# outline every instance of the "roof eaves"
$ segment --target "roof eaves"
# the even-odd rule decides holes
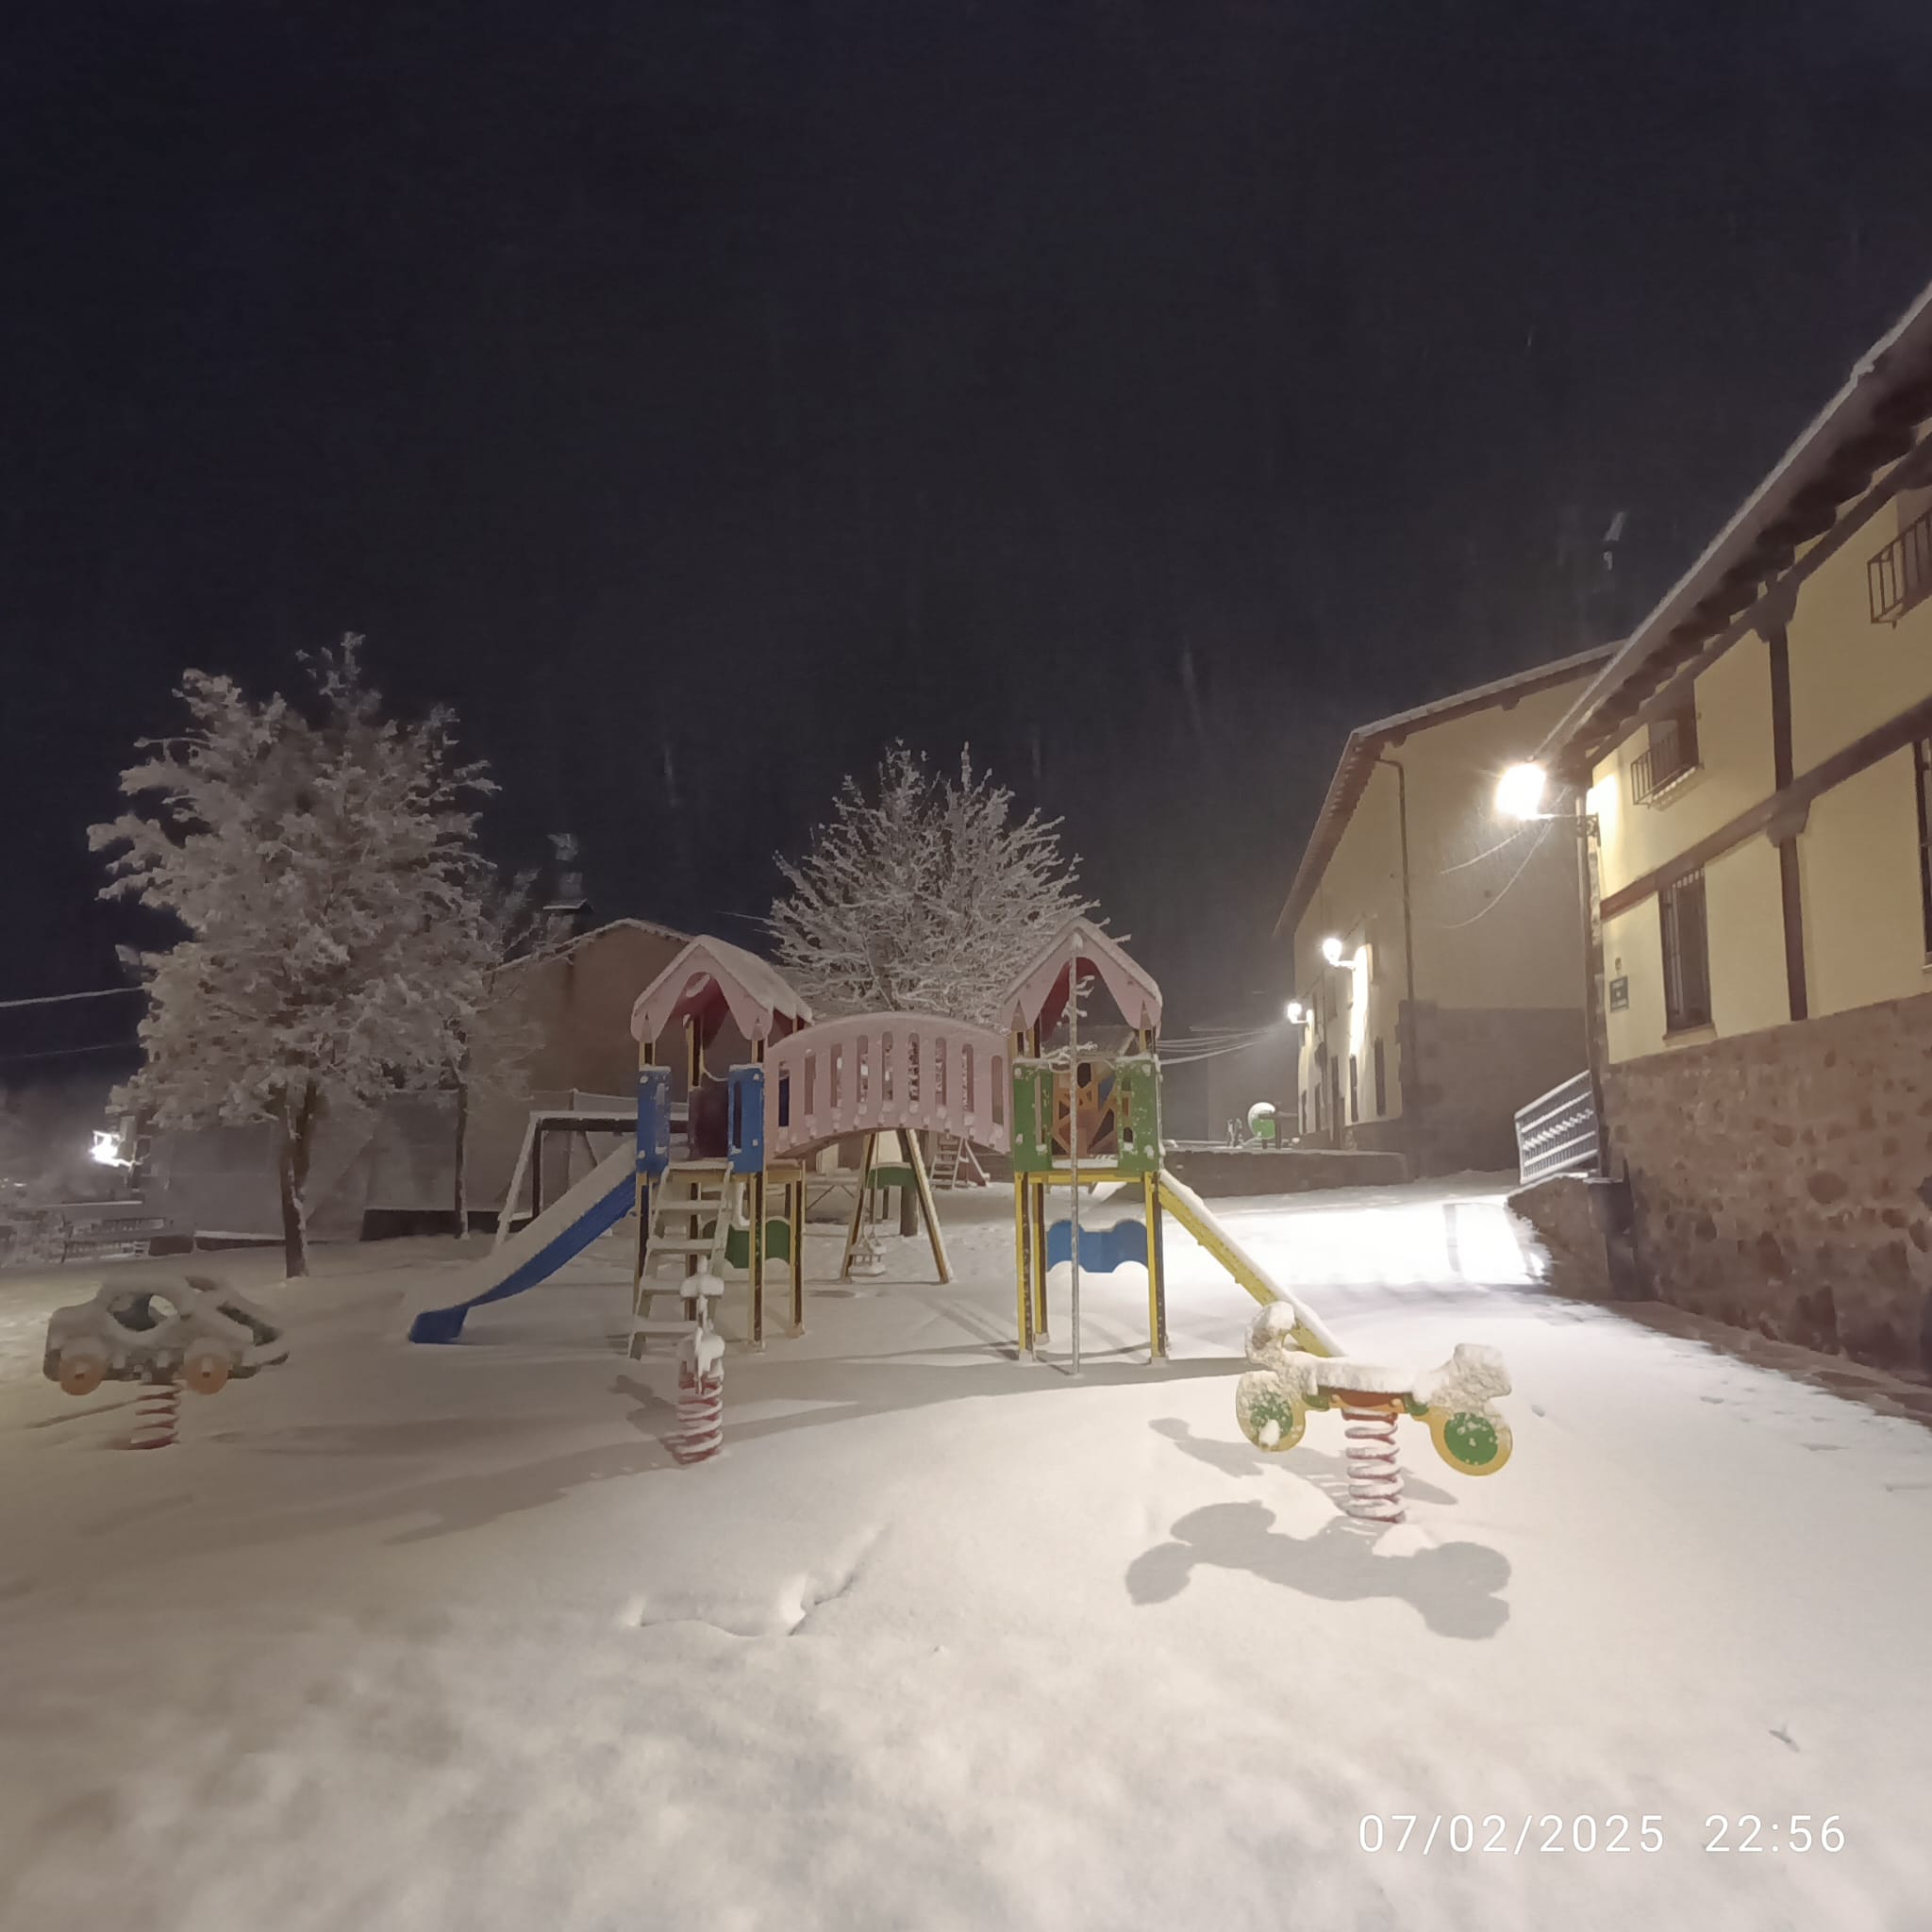
[[[1779,573],[1790,549],[1831,527],[1840,503],[1859,492],[1876,469],[1911,452],[1912,443],[1892,449],[1881,420],[1887,405],[1924,391],[1918,407],[1932,408],[1932,284],[1927,285],[1895,325],[1856,363],[1845,382],[1556,725],[1537,752],[1539,759],[1574,776],[1584,759],[1601,756],[1603,735],[1640,708],[1659,678],[1667,677],[1757,600],[1763,576]],[[1836,495],[1831,471],[1849,457],[1858,463],[1872,458],[1861,482]],[[1628,702],[1618,703],[1647,670],[1656,672],[1652,683]]]

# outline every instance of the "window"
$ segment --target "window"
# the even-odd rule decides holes
[[[1298,1095],[1298,1111],[1299,1132],[1301,1136],[1306,1137],[1308,1131],[1308,1100],[1307,1090],[1302,1090]]]
[[[1341,1086],[1341,1070],[1339,1060],[1330,1060],[1329,1067],[1329,1111],[1332,1127],[1338,1134],[1342,1122]]]
[[[1650,725],[1648,749],[1634,761],[1631,770],[1631,796],[1633,805],[1653,802],[1701,765],[1694,696],[1686,699],[1678,709]]]
[[[1373,1078],[1374,1113],[1377,1118],[1384,1117],[1387,1108],[1386,1064],[1384,1041],[1378,1037],[1373,1043]]]
[[[1932,959],[1932,739],[1922,739],[1914,742],[1915,788],[1917,801],[1923,926],[1927,957]]]
[[[1711,1019],[1705,886],[1701,869],[1664,888],[1658,896],[1667,1033],[1708,1024]]]
[[[1357,1056],[1350,1055],[1348,1066],[1349,1096],[1349,1118],[1352,1123],[1358,1122],[1360,1117],[1359,1097],[1358,1064]]]

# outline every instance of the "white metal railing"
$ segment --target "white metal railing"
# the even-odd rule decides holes
[[[1599,1171],[1599,1141],[1597,1117],[1590,1073],[1586,1070],[1522,1108],[1514,1117],[1521,1184],[1525,1186],[1557,1174],[1594,1174]]]

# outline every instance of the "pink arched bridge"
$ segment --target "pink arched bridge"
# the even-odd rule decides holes
[[[766,1044],[765,1060],[766,1158],[780,1159],[839,1136],[890,1129],[927,1129],[949,1133],[1002,1154],[1008,1147],[1008,1042],[983,1026],[920,1014],[888,1013],[854,1016],[815,1023]]]

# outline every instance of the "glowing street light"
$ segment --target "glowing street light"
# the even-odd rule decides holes
[[[1541,816],[1547,775],[1541,765],[1526,762],[1513,765],[1503,773],[1496,787],[1495,807],[1500,816],[1520,821],[1530,821]]]
[[[1301,1024],[1306,1017],[1306,1009],[1302,1002],[1295,1000],[1288,1002],[1285,1010],[1285,1017],[1291,1024]]]
[[[132,1165],[123,1159],[121,1138],[118,1133],[110,1130],[92,1130],[91,1158],[96,1163],[108,1166]]]
[[[1341,963],[1343,954],[1343,946],[1341,939],[1335,935],[1329,935],[1321,941],[1321,952],[1325,962],[1332,966]]]

